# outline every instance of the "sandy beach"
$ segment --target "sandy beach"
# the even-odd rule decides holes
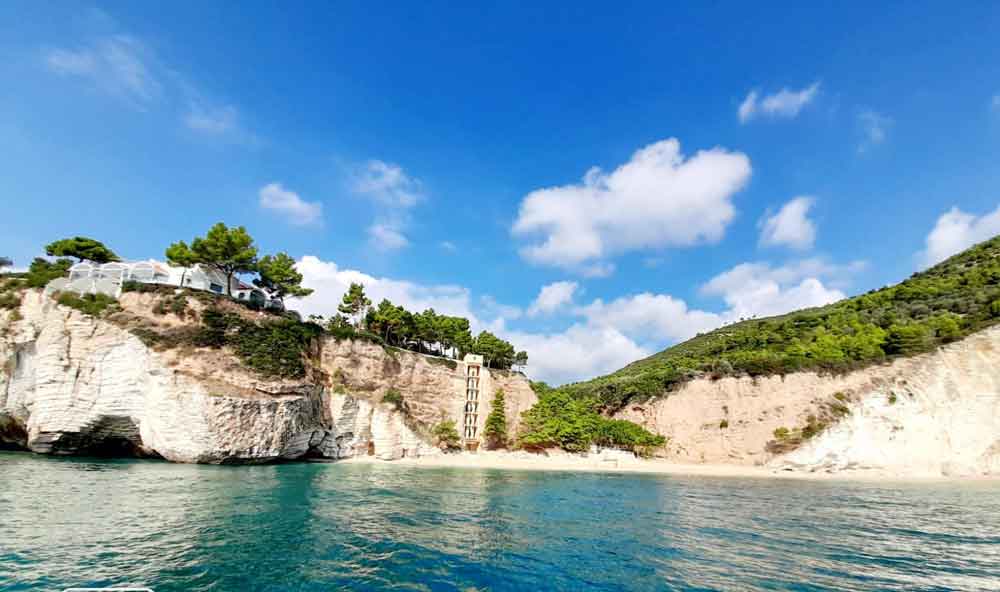
[[[479,468],[513,470],[562,471],[627,473],[720,477],[816,480],[924,481],[953,480],[957,478],[938,475],[913,475],[895,474],[874,470],[863,470],[828,472],[789,471],[763,466],[679,463],[663,459],[649,459],[629,458],[621,453],[610,457],[600,454],[582,455],[551,450],[547,455],[516,451],[481,451],[475,453],[465,452],[392,460],[381,460],[371,456],[355,457],[336,462],[352,464],[377,464],[431,468]]]

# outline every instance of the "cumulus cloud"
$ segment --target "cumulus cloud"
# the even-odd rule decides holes
[[[378,250],[388,251],[400,249],[409,245],[409,241],[404,235],[391,225],[382,223],[376,223],[368,227],[367,231],[371,242]]]
[[[578,286],[577,282],[567,281],[559,281],[543,286],[538,295],[528,309],[528,316],[536,316],[544,314],[550,314],[558,310],[571,303]]]
[[[858,115],[858,123],[861,130],[862,138],[857,149],[859,153],[865,153],[874,147],[883,143],[887,138],[889,129],[894,121],[889,117],[881,114],[869,109],[864,109]]]
[[[799,196],[786,203],[777,213],[762,220],[760,225],[761,229],[760,244],[764,246],[778,246],[783,245],[798,249],[808,249],[812,247],[816,234],[816,225],[808,216],[809,212],[815,201],[813,197],[807,196]]]
[[[937,219],[934,227],[925,239],[926,248],[918,254],[918,259],[924,267],[933,265],[977,243],[987,240],[1000,233],[1000,205],[994,211],[978,216],[964,212],[955,206]]]
[[[321,203],[303,200],[296,192],[285,189],[280,183],[270,183],[259,190],[259,204],[261,208],[273,211],[284,217],[290,224],[302,226],[321,223],[323,214],[323,207]]]
[[[582,183],[536,190],[524,197],[512,230],[515,235],[541,239],[521,249],[521,256],[534,263],[557,266],[588,275],[607,275],[613,269],[605,259],[626,251],[650,247],[685,246],[719,241],[736,213],[731,199],[749,180],[751,173],[750,159],[744,154],[719,148],[700,151],[688,159],[681,154],[679,141],[672,138],[652,144],[634,153],[630,160],[608,174],[594,167],[584,176]]]
[[[651,353],[612,327],[575,324],[564,331],[553,333],[533,333],[513,331],[501,331],[502,335],[520,349],[527,351],[529,356],[529,374],[534,378],[556,385],[604,374],[614,371],[629,363],[647,356]]]
[[[784,88],[775,93],[762,96],[755,90],[750,91],[738,109],[738,116],[741,123],[746,123],[758,117],[762,116],[774,119],[779,118],[791,119],[797,116],[803,108],[819,94],[820,83],[816,82],[798,91]]]
[[[785,313],[796,308],[825,304],[843,297],[841,292],[828,286],[858,270],[862,264],[835,265],[818,259],[809,259],[778,267],[762,263],[743,264],[713,278],[702,290],[706,295],[721,296],[728,308],[718,313],[691,308],[684,301],[665,294],[643,293],[623,296],[607,302],[598,298],[585,305],[567,309],[576,318],[567,328],[558,331],[538,332],[508,328],[508,322],[522,317],[521,308],[500,304],[487,295],[479,298],[479,306],[473,307],[469,289],[454,285],[425,285],[398,279],[372,276],[356,270],[346,269],[313,256],[305,256],[299,260],[297,268],[304,276],[303,285],[315,291],[308,297],[290,300],[289,305],[303,314],[335,315],[341,298],[352,282],[362,283],[373,302],[386,298],[413,311],[434,308],[437,312],[469,318],[473,332],[489,330],[529,353],[528,373],[532,378],[557,384],[584,379],[613,371],[669,345],[743,317]]]
[[[727,320],[783,314],[798,309],[825,305],[846,297],[841,290],[824,285],[823,278],[829,283],[843,283],[846,277],[864,268],[865,264],[859,261],[844,265],[836,265],[814,258],[774,267],[767,263],[756,262],[740,264],[714,277],[700,288],[703,294],[720,296],[729,307],[724,316]]]
[[[645,292],[629,296],[621,297],[606,303],[601,299],[596,299],[588,305],[577,309],[578,314],[584,316],[590,324],[602,327],[611,327],[639,341],[653,341],[659,343],[684,340],[704,331],[720,326],[726,320],[723,315],[689,308],[684,301],[668,295]]]
[[[303,286],[315,291],[305,298],[289,299],[290,306],[304,315],[316,314],[326,316],[337,315],[337,308],[351,283],[361,283],[370,299],[376,304],[385,298],[412,311],[421,311],[432,307],[439,313],[466,317],[475,322],[476,326],[482,327],[470,305],[470,293],[466,288],[455,285],[424,285],[404,280],[372,276],[357,270],[340,268],[336,263],[322,260],[315,256],[307,255],[298,260],[296,267],[303,276]]]
[[[153,73],[149,63],[152,59],[151,54],[137,39],[127,35],[114,35],[75,49],[55,48],[44,51],[44,61],[49,70],[57,74],[85,79],[101,90],[123,97],[140,109],[161,96],[162,84]]]

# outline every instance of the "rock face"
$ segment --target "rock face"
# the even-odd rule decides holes
[[[704,379],[694,380],[666,398],[644,405],[630,405],[617,415],[669,436],[666,457],[684,461],[768,465],[781,469],[813,471],[872,470],[908,476],[1000,475],[1000,327],[993,327],[930,353],[839,376],[828,376],[804,371],[783,377]],[[829,422],[829,426],[794,450],[784,454],[768,452],[767,444],[774,441],[776,428],[794,430],[809,424],[809,415]]]
[[[462,422],[462,365],[402,351],[389,353],[374,344],[328,339],[320,344],[318,375],[302,381],[265,381],[222,359],[219,351],[154,352],[126,330],[58,305],[38,291],[26,291],[16,321],[7,310],[0,313],[0,445],[50,454],[129,454],[157,456],[176,462],[225,463],[264,462],[310,456],[340,458],[370,453],[385,459],[437,453],[426,437],[428,427],[444,418]],[[513,374],[496,381],[507,389],[510,412],[531,406],[535,399],[524,376]],[[380,400],[389,388],[399,389],[410,413],[403,414]]]

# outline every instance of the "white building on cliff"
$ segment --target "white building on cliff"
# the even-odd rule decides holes
[[[142,283],[181,287],[223,294],[227,293],[225,286],[227,279],[224,273],[216,269],[199,264],[189,268],[171,266],[166,263],[152,260],[129,262],[125,261],[100,264],[81,262],[70,267],[68,277],[54,280],[45,288],[49,291],[71,291],[79,294],[102,293],[116,298],[120,296],[124,284],[129,281]],[[235,299],[258,303],[262,306],[275,305],[264,291],[233,276],[229,292]]]

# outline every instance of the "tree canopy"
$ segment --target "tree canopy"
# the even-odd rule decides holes
[[[365,294],[363,285],[359,283],[351,283],[348,290],[343,296],[341,304],[338,307],[338,311],[352,319],[355,326],[359,326],[371,302]]]
[[[5,267],[10,267],[13,265],[13,261],[10,258],[6,257],[0,257],[0,269],[7,268]]]
[[[253,272],[257,270],[257,257],[258,251],[253,239],[243,226],[230,228],[221,222],[213,226],[207,233],[205,237],[197,237],[193,239],[190,250],[194,255],[197,262],[214,268],[225,274],[227,279],[226,286],[226,294],[231,296],[231,288],[232,278],[235,274]]]
[[[495,448],[507,445],[507,422],[505,408],[505,394],[503,389],[498,389],[491,403],[491,410],[487,417],[485,422],[484,431],[489,447]]]
[[[77,236],[72,238],[60,239],[45,246],[46,255],[58,257],[72,257],[81,262],[85,260],[101,264],[121,260],[118,256],[101,242],[90,238]]]
[[[308,296],[314,290],[301,287],[303,276],[296,269],[294,259],[284,252],[272,256],[268,255],[258,260],[257,269],[260,278],[254,280],[254,284],[268,292],[269,296],[283,300],[286,296],[301,297]]]

